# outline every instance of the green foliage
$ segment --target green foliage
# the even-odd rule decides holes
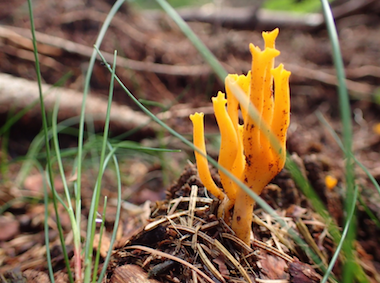
[[[168,0],[170,1],[166,1],[173,7],[178,8],[189,6],[200,6],[207,3],[212,2],[208,0]],[[139,9],[158,9],[161,7],[155,2],[157,1],[147,0],[136,0],[134,1],[130,1],[132,5]]]
[[[306,13],[317,12],[321,11],[322,6],[320,0],[264,0],[262,7],[266,9],[283,11],[287,11],[301,13]],[[181,8],[191,6],[200,6],[209,3],[216,3],[216,1],[206,0],[170,0],[166,2],[174,8]],[[149,0],[133,0],[129,2],[135,7],[139,9],[159,9],[160,7],[155,1]],[[230,5],[235,2],[232,0],[230,1],[221,1],[220,4],[221,6],[226,5]],[[250,5],[250,1],[245,1],[245,5]],[[253,5],[256,1],[251,0],[251,2]],[[329,2],[333,2],[335,0],[329,0]]]
[[[321,4],[320,0],[306,0],[302,1],[290,0],[267,0],[265,1],[264,2],[263,7],[269,9],[274,10],[278,10],[296,12],[305,13],[316,12],[321,10]]]

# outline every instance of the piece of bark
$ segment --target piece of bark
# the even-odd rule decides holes
[[[322,278],[310,265],[301,262],[297,260],[297,261],[290,263],[288,268],[290,276],[290,282],[295,283],[313,283],[320,282]]]
[[[29,110],[26,117],[31,121],[33,118],[33,123],[41,121],[41,117],[39,100],[39,92],[37,82],[29,81],[21,78],[17,78],[7,74],[0,74],[0,114],[7,114],[10,110],[18,111],[23,109],[36,102],[35,106]],[[42,84],[42,90],[44,97],[45,109],[49,112],[53,111],[54,105],[59,102],[59,107],[58,120],[60,121],[80,115],[83,96],[81,92],[59,87],[55,87],[46,84]],[[153,135],[158,128],[148,117],[141,113],[133,110],[127,106],[112,103],[110,118],[110,127],[113,132],[119,133],[127,131],[137,127],[142,127],[140,131],[141,135]],[[93,119],[96,130],[103,129],[107,110],[107,101],[93,95],[89,94],[86,100],[86,117]]]

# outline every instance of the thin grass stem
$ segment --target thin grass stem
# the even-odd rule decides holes
[[[46,255],[48,270],[50,281],[51,283],[55,283],[53,267],[53,265],[50,252],[49,229],[48,218],[49,220],[49,206],[48,208],[49,201],[46,183],[44,180],[43,184],[44,200],[44,235],[45,239]],[[44,176],[43,169],[39,164],[40,173],[43,177]]]
[[[87,96],[89,91],[90,81],[92,73],[96,58],[96,52],[97,51],[93,50],[89,63],[88,69],[86,75],[83,96],[80,118],[79,129],[78,144],[77,167],[77,181],[75,186],[76,192],[76,209],[77,221],[78,229],[80,229],[81,205],[81,193],[82,169],[83,147],[83,141],[85,114],[85,108]],[[98,49],[102,42],[106,32],[114,16],[121,6],[126,0],[117,0],[112,7],[105,20],[102,26],[96,41],[95,45]],[[86,242],[85,249],[85,255],[86,263],[90,265],[90,267],[85,266],[85,270],[87,269],[87,273],[85,271],[85,275],[87,274],[87,280],[83,282],[90,282],[91,267],[91,262],[87,258],[92,258],[90,249],[90,245]]]
[[[111,106],[112,102],[114,86],[114,80],[115,76],[116,64],[117,53],[115,50],[114,55],[114,60],[112,70],[111,80],[109,90],[109,95],[108,99],[107,110],[105,120],[105,125],[103,135],[103,139],[100,158],[99,165],[99,170],[97,180],[95,187],[92,201],[89,213],[87,236],[88,241],[86,241],[86,254],[85,259],[86,263],[85,274],[85,282],[88,282],[90,279],[92,262],[92,249],[90,248],[93,242],[95,234],[96,224],[96,215],[99,203],[101,190],[102,178],[104,171],[103,165],[104,165],[106,151],[108,139],[110,116]]]
[[[69,217],[73,233],[74,251],[74,267],[76,278],[81,278],[81,249],[80,232],[77,228],[78,226],[76,222],[76,218],[71,201],[71,195],[67,183],[61,156],[61,151],[59,146],[58,133],[57,123],[59,106],[60,104],[60,97],[58,97],[53,109],[52,126],[52,130],[51,128],[53,138],[53,142],[60,174],[65,194],[67,206],[61,199],[61,203],[64,205]]]
[[[107,196],[105,196],[104,199],[103,210],[102,214],[101,223],[99,234],[99,240],[96,254],[95,261],[92,278],[92,283],[95,283],[98,269],[100,258],[100,252],[102,245],[102,239],[104,231],[105,223],[105,219],[107,203]]]
[[[337,247],[332,258],[331,259],[328,267],[321,282],[322,283],[326,283],[335,264],[338,258],[343,245],[345,239],[347,235],[351,221],[350,221],[354,215],[355,210],[356,206],[356,202],[358,195],[358,188],[356,185],[354,192],[354,196],[355,202],[352,203],[349,213],[347,216],[347,220],[348,220],[345,224],[345,226],[342,233],[342,238]]]
[[[120,218],[121,212],[121,179],[119,167],[117,158],[114,153],[116,152],[117,148],[113,148],[108,142],[109,153],[106,158],[104,164],[104,170],[107,165],[110,159],[112,158],[114,163],[117,181],[117,201],[116,214],[113,228],[113,232],[111,238],[110,244],[110,248],[105,259],[104,260],[103,267],[99,276],[97,283],[99,283],[103,282],[103,279],[107,270],[108,264],[112,255],[113,251],[112,247],[113,247],[116,240]]]
[[[355,187],[355,179],[352,149],[352,133],[351,112],[345,77],[345,71],[336,28],[334,20],[330,6],[327,0],[321,0],[323,12],[332,49],[332,53],[338,81],[338,93],[341,119],[343,130],[343,143],[345,158],[346,195],[344,205],[345,209],[346,225],[348,220],[347,216],[352,205],[355,205],[354,191]],[[343,271],[342,282],[347,283],[352,282],[356,279],[360,281],[369,281],[366,277],[365,273],[361,267],[356,261],[354,253],[354,244],[356,237],[356,217],[355,214],[350,218],[351,223],[348,227],[347,235],[342,249],[346,258],[343,267]]]
[[[48,128],[46,115],[43,95],[42,92],[42,81],[39,62],[37,44],[35,30],[33,11],[31,0],[28,0],[29,17],[30,19],[32,37],[33,51],[35,59],[35,64],[39,93],[41,112],[42,122],[43,128],[46,147],[46,153],[47,157],[46,160],[47,164],[46,168],[48,177],[47,179],[50,185],[52,191],[54,208],[55,209],[57,225],[59,232],[59,236],[61,244],[63,251],[64,259],[68,272],[69,281],[74,282],[70,267],[68,256],[65,245],[62,228],[60,221],[56,197],[56,192],[54,186],[54,180],[52,171],[52,167],[50,159],[50,151],[48,133]]]

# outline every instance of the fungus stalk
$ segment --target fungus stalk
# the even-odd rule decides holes
[[[251,44],[250,49],[252,56],[252,70],[246,75],[227,75],[226,84],[227,100],[224,93],[219,92],[217,97],[213,98],[214,111],[221,134],[221,144],[218,163],[239,179],[249,188],[259,195],[263,189],[283,168],[286,156],[285,142],[290,115],[289,80],[290,72],[286,71],[281,63],[277,68],[273,69],[275,57],[279,55],[279,51],[274,48],[274,43],[278,33],[278,28],[268,33],[264,32],[265,47],[263,51]],[[204,185],[211,193],[222,201],[218,214],[219,218],[223,215],[228,224],[230,220],[230,210],[234,207],[231,226],[236,235],[249,245],[250,237],[254,200],[242,189],[233,182],[220,169],[219,172],[223,188],[218,188],[212,179],[208,168],[207,159],[196,152],[196,159],[200,178]],[[197,113],[190,116],[194,127],[194,145],[206,155],[203,131],[203,113]],[[239,87],[247,97],[249,105],[240,105],[231,87],[234,84]],[[248,110],[251,104],[261,114],[258,120],[251,117]],[[238,117],[239,107],[242,113],[244,124],[240,126]]]

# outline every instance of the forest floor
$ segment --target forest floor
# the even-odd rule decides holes
[[[124,201],[118,235],[107,277],[112,282],[190,282],[188,278],[202,282],[245,282],[269,279],[283,279],[292,282],[319,282],[321,276],[309,257],[298,248],[267,213],[258,207],[255,211],[254,240],[251,247],[244,246],[232,234],[228,227],[216,218],[217,201],[207,196],[193,166],[187,160],[195,161],[192,152],[173,137],[149,124],[144,131],[134,133],[128,138],[145,146],[181,149],[182,153],[170,153],[160,156],[141,154],[127,154],[120,157]],[[209,142],[215,141],[218,129],[212,116],[211,97],[224,88],[198,53],[172,21],[165,14],[136,12],[124,5],[111,24],[100,49],[111,54],[116,48],[119,56],[131,61],[120,60],[116,71],[122,81],[137,98],[157,102],[149,108],[176,131],[191,139],[192,127],[188,115],[201,110],[206,113],[206,124]],[[342,129],[335,74],[327,31],[322,27],[306,31],[281,25],[276,47],[282,54],[275,60],[291,71],[291,123],[288,132],[287,148],[293,159],[298,163],[337,224],[342,228],[345,195],[344,154],[319,117],[323,116],[340,136]],[[31,170],[20,185],[17,181],[22,162],[31,142],[42,128],[37,108],[24,115],[1,139],[3,170],[0,177],[0,271],[3,280],[25,276],[29,282],[48,281],[44,234],[43,178],[37,170]],[[375,179],[380,181],[380,100],[378,90],[380,83],[380,17],[378,12],[365,10],[343,18],[337,22],[350,96],[353,128],[353,150],[357,159],[364,164]],[[66,1],[59,3],[43,0],[34,9],[36,31],[52,37],[40,38],[41,73],[45,84],[53,85],[66,74],[72,74],[60,87],[81,92],[92,46],[110,8],[108,1]],[[328,263],[334,251],[334,244],[321,219],[284,169],[260,195],[306,240],[308,234]],[[15,0],[12,5],[0,4],[1,73],[32,81],[36,80],[30,41],[30,23],[24,1]],[[354,168],[361,198],[357,206],[357,230],[356,257],[372,282],[380,282],[380,226],[380,196],[361,168]],[[191,27],[230,73],[246,74],[250,67],[249,42],[262,47],[261,30],[245,30],[222,27],[219,23],[190,23]],[[54,214],[49,221],[50,245],[57,281],[67,282]],[[106,104],[110,77],[108,70],[97,60],[91,83],[91,97],[100,98],[97,102]],[[83,238],[96,174],[90,160],[83,176],[82,188]],[[106,227],[111,229],[115,218],[116,181],[114,171],[106,170],[102,194],[108,195],[109,203],[106,216]],[[115,85],[114,104],[126,106],[132,115],[141,114],[119,85]],[[115,118],[111,124],[111,133],[114,138],[136,127],[138,122],[125,123]],[[60,207],[69,256],[73,253],[71,224],[64,210]],[[17,110],[26,106],[22,105],[0,105],[0,125],[8,121],[13,109]],[[61,135],[61,148],[76,147],[76,138],[67,135]],[[188,200],[195,185],[198,198],[191,213]],[[332,188],[326,188],[325,176],[333,176],[339,182]],[[102,257],[109,248],[106,243],[112,233],[108,230],[104,237]],[[60,110],[61,119],[71,116],[72,107]],[[340,261],[332,271],[340,279],[341,266]],[[0,86],[0,97],[8,96],[7,86]],[[209,147],[210,156],[217,157],[217,149]],[[300,222],[306,225],[308,233],[299,231]],[[94,125],[96,131],[102,131],[103,124],[99,122]],[[56,187],[62,192],[62,182],[57,178]],[[21,96],[28,92],[21,87],[16,94]],[[71,161],[67,160],[67,174],[69,180]],[[81,105],[80,99],[71,103]],[[227,256],[228,251],[237,264]]]

